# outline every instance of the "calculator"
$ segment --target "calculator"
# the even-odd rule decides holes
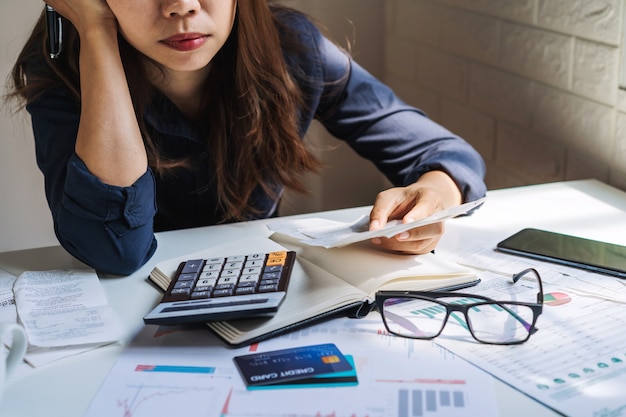
[[[167,290],[158,305],[144,317],[144,323],[151,324],[170,325],[243,318],[270,317],[275,314],[286,296],[288,285],[296,255],[294,251],[275,251],[270,252],[203,259],[191,259],[181,262]]]

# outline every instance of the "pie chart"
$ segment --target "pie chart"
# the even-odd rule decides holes
[[[565,304],[571,302],[571,297],[565,293],[557,292],[551,292],[553,293],[548,293],[544,295],[544,304],[550,306],[557,306]]]

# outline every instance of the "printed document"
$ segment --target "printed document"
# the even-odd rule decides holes
[[[537,322],[538,331],[524,344],[511,346],[482,345],[466,341],[469,335],[461,323],[450,319],[443,335],[436,339],[437,343],[548,406],[566,415],[598,417],[607,416],[626,416],[626,330],[626,280],[500,253],[487,248],[492,246],[481,244],[470,247],[458,255],[458,262],[484,271],[479,274],[483,282],[471,289],[472,293],[485,295],[497,300],[524,299],[523,285],[509,285],[511,275],[533,265],[541,274],[544,287],[544,309]],[[491,273],[485,270],[501,272]]]
[[[367,318],[357,320],[339,319],[323,323],[239,349],[229,350],[203,327],[192,329],[163,328],[155,333],[155,326],[146,326],[136,340],[126,347],[97,394],[84,417],[125,417],[169,417],[176,414],[191,417],[227,417],[244,416],[267,417],[322,416],[347,417],[429,416],[433,417],[472,416],[490,417],[498,415],[493,378],[430,341],[417,341],[387,335],[379,315],[372,312]],[[234,356],[333,342],[344,354],[353,356],[358,382],[356,386],[301,388],[281,388],[258,390],[248,390],[233,361]]]

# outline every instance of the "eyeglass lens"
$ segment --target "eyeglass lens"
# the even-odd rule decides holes
[[[461,312],[451,312],[448,322],[453,322],[471,332],[478,341],[489,343],[512,343],[524,341],[529,337],[534,314],[532,309],[528,306],[500,302],[481,304],[468,308],[466,321]],[[447,313],[446,306],[427,299],[394,297],[386,299],[383,304],[383,317],[387,327],[390,332],[400,336],[414,338],[433,338],[441,332],[446,322]],[[465,304],[480,301],[464,298],[445,299],[450,304]]]

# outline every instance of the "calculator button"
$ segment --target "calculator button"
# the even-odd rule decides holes
[[[260,282],[260,286],[273,285],[274,285],[277,287],[279,283],[279,280],[277,279],[273,280],[263,280]]]
[[[235,279],[239,276],[240,272],[240,270],[235,270],[226,270],[222,271],[221,276],[220,274],[220,279],[222,279],[226,277],[235,278]]]
[[[245,268],[253,268],[258,267],[258,268],[262,267],[265,263],[264,260],[249,260],[251,259],[247,260],[245,264]]]
[[[196,282],[196,286],[214,286],[217,282],[217,278],[212,278],[208,279],[199,279],[197,283]]]
[[[204,260],[189,260],[185,262],[185,266],[183,268],[180,274],[195,273],[199,272],[202,268],[204,264]]]
[[[233,295],[233,287],[226,289],[218,289],[216,288],[213,293],[213,297],[222,297],[229,296]]]
[[[222,265],[221,263],[219,264],[209,264],[205,265],[203,269],[203,273],[208,272],[214,272],[212,271],[218,272],[222,269]]]
[[[270,285],[260,285],[258,291],[259,293],[266,292],[273,292],[278,290],[278,285],[276,284],[272,284]]]
[[[217,281],[217,285],[234,285],[237,281],[237,277],[229,276],[223,276]]]
[[[196,299],[209,298],[210,292],[208,291],[195,291],[191,294],[191,298],[194,299]]]
[[[242,272],[242,274],[247,275],[258,275],[261,273],[262,269],[261,267],[254,267],[252,268],[245,268]]]
[[[276,279],[276,280],[280,279],[281,275],[281,273],[279,272],[267,272],[263,274],[262,277],[263,280],[268,279]]]
[[[257,274],[253,274],[255,275],[242,275],[240,279],[239,280],[240,285],[243,283],[256,283],[259,279],[259,275]]]
[[[240,295],[250,294],[254,294],[255,292],[255,287],[251,286],[247,287],[237,287],[235,291],[235,294]]]
[[[285,265],[285,258],[268,258],[267,262],[266,263],[267,266],[280,266]]]
[[[281,272],[283,268],[283,266],[281,265],[275,265],[271,266],[267,266],[264,268],[264,272]]]
[[[216,257],[212,258],[208,258],[206,261],[207,264],[223,264],[225,260],[225,258],[223,257]]]
[[[181,274],[178,279],[178,281],[192,281],[196,279],[197,275],[198,274],[192,273],[184,273],[186,274]]]
[[[241,255],[242,256],[230,256],[226,258],[226,262],[230,263],[235,262],[244,262],[245,260],[245,256]]]
[[[174,288],[171,292],[172,295],[189,295],[191,291],[190,292],[190,288]]]
[[[224,270],[235,269],[239,270],[243,268],[244,263],[241,261],[237,261],[239,262],[227,262],[224,266]]]

